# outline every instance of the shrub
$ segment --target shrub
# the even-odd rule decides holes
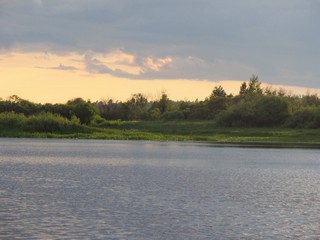
[[[158,120],[160,117],[161,113],[159,108],[155,108],[153,109],[148,112],[147,113],[145,117],[144,116],[144,120],[155,121],[153,120]]]
[[[95,115],[94,115],[91,121],[90,125],[93,126],[100,126],[106,124],[107,120],[101,117],[101,116],[97,114]],[[80,123],[80,120],[77,118],[79,122],[77,123]]]
[[[225,127],[239,127],[252,126],[256,126],[256,120],[255,115],[256,111],[254,103],[242,100],[238,103],[230,107],[226,110],[219,113],[216,117],[216,121],[217,125]]]
[[[291,109],[289,101],[286,98],[277,96],[262,96],[256,103],[256,120],[257,126],[264,127],[269,127],[282,125],[287,119],[290,115],[291,113]]]
[[[2,127],[3,128],[19,128],[23,126],[25,124],[26,118],[24,115],[24,114],[19,113],[19,114],[12,112],[3,112],[5,113],[0,113],[0,124]]]
[[[310,107],[305,107],[293,113],[293,114],[287,121],[285,125],[286,126],[292,128],[320,128],[320,107],[312,107],[308,106]]]
[[[184,119],[184,115],[182,111],[168,111],[170,112],[165,112],[161,117],[162,120],[180,120]]]
[[[70,131],[79,129],[80,126],[77,119],[75,118],[71,121],[59,115],[44,112],[37,115],[30,116],[27,120],[24,129],[28,131],[39,132],[55,132]]]

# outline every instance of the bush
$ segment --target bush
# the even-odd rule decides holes
[[[206,104],[202,103],[195,104],[190,107],[190,111],[187,117],[188,119],[193,120],[206,120],[210,118],[210,111]]]
[[[256,122],[257,126],[262,127],[269,127],[278,126],[284,124],[287,119],[290,115],[291,113],[291,109],[289,101],[286,98],[277,96],[262,96],[256,103]]]
[[[161,117],[162,120],[182,120],[184,119],[184,115],[182,111],[168,111],[170,112],[165,112]]]
[[[73,117],[71,121],[59,115],[54,114],[50,113],[44,113],[44,112],[37,115],[34,115],[28,118],[24,126],[24,129],[28,131],[39,132],[58,132],[71,131],[76,130],[80,128],[79,121],[77,118]]]
[[[277,96],[260,96],[254,101],[242,100],[234,105],[230,107],[226,110],[217,115],[216,119],[216,123],[220,126],[229,127],[270,127],[279,126],[283,124],[291,114],[291,109],[289,101],[286,98]]]
[[[207,107],[210,112],[209,114],[209,118],[214,119],[216,115],[220,113],[222,111],[227,109],[229,103],[229,99],[225,97],[212,97],[214,98],[210,98],[207,103]]]
[[[0,124],[2,127],[3,128],[20,128],[24,125],[26,121],[26,118],[23,113],[22,115],[21,113],[19,114],[12,112],[3,112],[5,113],[0,113]]]
[[[148,112],[147,113],[144,117],[143,120],[154,121],[154,120],[158,120],[160,117],[161,113],[159,108],[155,108],[153,109]]]
[[[305,107],[293,113],[293,114],[287,121],[285,125],[286,126],[292,128],[320,128],[320,107]]]
[[[256,126],[256,119],[255,117],[256,111],[254,103],[242,100],[238,103],[230,107],[226,110],[219,113],[216,117],[216,121],[217,125],[225,127],[241,127],[252,126]]]
[[[106,124],[107,120],[103,118],[99,115],[95,114],[97,115],[94,115],[91,121],[90,125],[93,126],[101,126]],[[78,118],[79,122],[80,124],[80,121]]]

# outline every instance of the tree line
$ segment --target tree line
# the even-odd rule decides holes
[[[20,120],[29,121],[29,126],[33,124],[35,129],[40,127],[44,131],[57,128],[58,130],[62,126],[67,126],[70,131],[81,125],[107,126],[108,120],[135,121],[159,121],[182,120],[188,121],[195,120],[201,120],[214,121],[219,127],[277,127],[300,128],[320,128],[320,100],[317,94],[308,94],[301,96],[293,95],[286,93],[284,89],[276,90],[269,87],[262,88],[258,76],[253,75],[248,82],[242,82],[238,95],[227,94],[222,86],[215,87],[207,98],[201,101],[172,101],[165,92],[159,99],[150,102],[145,95],[140,93],[134,94],[126,101],[115,101],[111,99],[93,102],[78,98],[70,100],[64,104],[44,104],[34,103],[14,95],[5,100],[0,99],[0,124],[13,124],[15,118]]]

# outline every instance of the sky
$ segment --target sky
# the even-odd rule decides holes
[[[142,93],[155,100],[165,91],[171,99],[179,100],[186,99],[190,100],[201,99],[209,96],[215,86],[222,85],[228,93],[238,94],[241,82],[248,81],[253,74],[258,75],[264,86],[269,85],[276,89],[283,88],[294,94],[320,93],[320,32],[318,28],[320,20],[320,0],[314,0],[151,0],[0,0],[0,97],[5,98],[14,94],[29,100],[39,102],[63,102],[76,97],[94,100],[106,99],[125,100],[135,93]]]

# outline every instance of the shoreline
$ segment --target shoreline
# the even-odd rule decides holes
[[[143,139],[130,139],[120,138],[116,139],[112,138],[97,138],[75,137],[69,137],[61,135],[57,137],[47,136],[20,136],[22,137],[14,136],[7,136],[5,137],[0,135],[0,139],[7,140],[5,139],[38,140],[44,139],[47,140],[64,140],[87,141],[102,141],[129,142],[168,143],[173,143],[178,144],[176,143],[187,144],[195,144],[206,145],[212,147],[219,147],[224,148],[224,147],[247,148],[262,148],[285,149],[320,149],[320,142],[291,142],[269,141],[207,141],[185,140],[170,140],[172,139],[165,140]]]
[[[72,131],[65,131],[39,132],[27,131],[17,128],[10,128],[2,126],[0,129],[0,138],[24,138],[47,139],[59,139],[118,140],[173,142],[190,142],[212,144],[224,146],[258,147],[281,148],[309,148],[320,149],[320,129],[300,129],[278,128],[224,128],[218,127],[213,123],[209,121],[197,121],[193,122],[181,121],[143,122],[136,122],[131,121],[101,126],[83,126],[80,129]]]

